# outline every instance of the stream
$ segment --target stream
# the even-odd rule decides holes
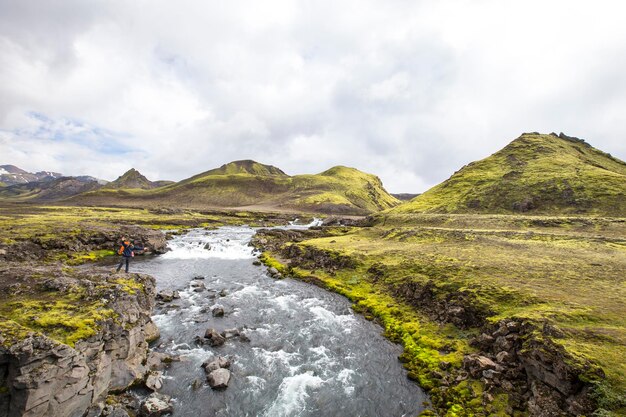
[[[428,399],[421,389],[407,378],[406,372],[397,358],[403,349],[383,338],[381,327],[352,312],[348,299],[312,285],[291,279],[276,280],[267,276],[266,267],[252,265],[257,255],[248,244],[255,231],[246,227],[223,227],[216,230],[194,229],[169,241],[170,251],[163,255],[133,263],[131,271],[151,274],[156,278],[158,290],[179,290],[181,298],[155,308],[153,319],[161,331],[161,337],[154,350],[182,357],[166,369],[161,392],[174,398],[174,416],[383,416],[387,417],[414,416],[424,409],[422,403]],[[232,377],[228,388],[221,391],[212,390],[208,385],[201,365],[205,360],[219,356],[230,356]],[[244,332],[249,341],[233,338],[220,347],[197,346],[193,337],[202,336],[209,326],[219,330],[238,328]],[[224,308],[225,317],[213,317],[211,310],[216,304]],[[207,289],[194,291],[200,281]]]

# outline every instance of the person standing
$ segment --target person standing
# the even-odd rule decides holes
[[[129,267],[130,259],[135,256],[135,251],[141,251],[146,248],[139,248],[133,245],[133,243],[125,237],[122,237],[122,244],[117,253],[122,256],[122,257],[116,271],[118,273],[125,262],[125,272],[128,273],[129,271]]]

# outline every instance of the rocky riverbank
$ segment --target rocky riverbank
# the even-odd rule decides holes
[[[37,236],[4,243],[0,255],[0,373],[0,415],[9,417],[28,416],[80,417],[94,404],[103,400],[109,392],[122,392],[134,384],[143,383],[150,370],[147,364],[149,342],[159,337],[159,331],[151,319],[156,294],[154,278],[140,274],[117,274],[86,266],[75,268],[68,261],[73,255],[103,251],[114,253],[120,235],[126,235],[146,247],[149,254],[165,252],[165,233],[135,226],[125,226],[120,228],[99,226],[74,231],[73,235]]]
[[[533,416],[571,416],[590,415],[598,409],[597,382],[604,378],[604,373],[597,365],[572,355],[555,341],[565,336],[559,329],[545,320],[496,318],[495,312],[485,303],[480,301],[473,290],[442,285],[432,280],[390,279],[389,265],[343,251],[327,249],[325,245],[332,247],[336,237],[351,233],[349,227],[299,231],[263,230],[258,232],[253,242],[258,248],[267,251],[263,259],[282,273],[309,281],[346,295],[355,302],[355,308],[370,317],[381,321],[389,338],[405,345],[405,353],[400,357],[409,371],[409,376],[416,379],[429,391],[435,410],[443,414],[452,412],[456,415],[487,415],[497,411],[505,415],[527,414]],[[409,330],[415,313],[422,316],[419,320],[422,327],[429,321],[442,330],[454,326],[453,336],[438,342],[434,333],[424,332],[420,335]],[[319,239],[325,243],[319,246],[309,239]],[[405,269],[410,270],[410,260],[405,260]]]

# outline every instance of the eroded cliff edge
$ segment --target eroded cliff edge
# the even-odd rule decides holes
[[[159,337],[158,329],[151,320],[155,297],[155,280],[151,276],[139,274],[118,274],[109,272],[107,268],[87,266],[72,267],[63,262],[51,261],[51,254],[64,251],[68,244],[75,246],[75,251],[112,250],[115,244],[115,237],[122,233],[129,235],[140,241],[152,252],[162,252],[165,248],[164,233],[140,228],[122,230],[102,230],[70,240],[65,236],[47,243],[48,247],[40,248],[36,238],[11,246],[7,252],[12,253],[19,246],[32,248],[19,257],[8,257],[0,267],[0,355],[0,416],[37,416],[76,417],[83,416],[92,403],[102,399],[110,392],[118,392],[144,380],[147,370],[145,364],[148,353],[148,343]]]

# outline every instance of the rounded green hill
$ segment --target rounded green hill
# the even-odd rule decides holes
[[[392,210],[396,213],[498,213],[527,212],[544,214],[588,214],[626,216],[626,163],[593,147],[581,139],[553,134],[525,133],[498,152],[482,160],[470,163],[459,170],[447,180],[408,202]]]

